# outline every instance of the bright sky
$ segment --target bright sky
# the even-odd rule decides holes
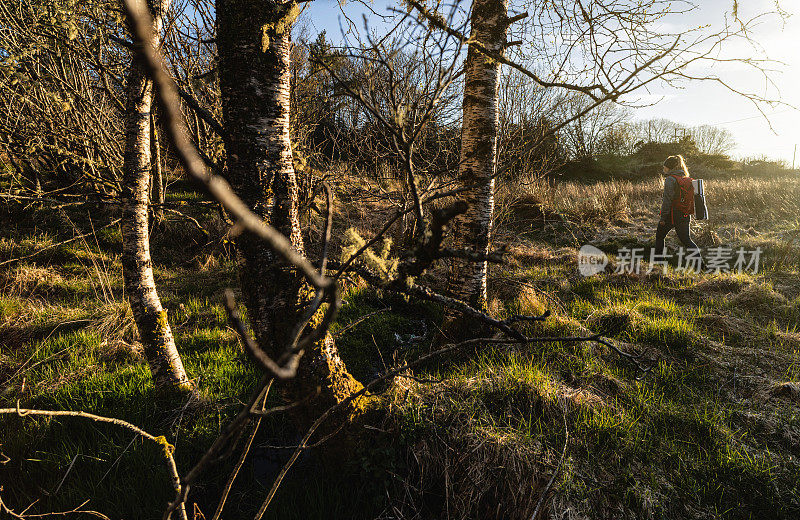
[[[763,108],[773,127],[763,118],[751,102],[718,85],[707,82],[695,82],[684,85],[683,89],[663,87],[653,91],[654,96],[665,96],[657,105],[636,110],[636,118],[664,117],[690,126],[704,124],[725,127],[733,133],[737,143],[736,156],[755,156],[764,155],[791,163],[795,144],[800,148],[800,112],[785,106]],[[721,67],[713,72],[740,90],[761,94],[770,99],[776,99],[800,108],[800,0],[780,0],[780,7],[790,15],[785,21],[777,16],[768,17],[750,34],[763,50],[763,57],[782,62],[771,65],[777,70],[771,75],[777,87],[766,85],[763,76],[738,64]],[[718,24],[726,11],[730,12],[732,0],[700,0],[701,5],[690,23],[695,26],[704,23]],[[739,15],[744,18],[775,9],[775,0],[739,0]],[[729,50],[728,55],[740,57],[759,57],[757,51],[749,46],[739,45]],[[795,163],[800,165],[800,149]]]
[[[800,146],[800,112],[787,106],[761,107],[769,117],[768,123],[752,103],[721,86],[711,82],[690,82],[677,87],[659,86],[652,88],[645,101],[658,103],[653,106],[638,109],[633,113],[636,119],[663,117],[688,126],[707,124],[728,128],[736,139],[737,147],[733,153],[735,157],[765,156],[792,162],[795,143]],[[775,70],[771,76],[776,86],[768,85],[761,74],[738,64],[719,65],[710,71],[691,71],[696,74],[711,73],[719,76],[739,90],[760,94],[770,99],[775,99],[800,108],[800,0],[779,0],[780,6],[789,16],[785,21],[776,15],[765,18],[751,33],[759,48],[741,43],[728,48],[725,56],[736,57],[768,58],[780,62],[771,65]],[[312,33],[326,30],[331,41],[340,41],[343,30],[347,30],[348,25],[337,0],[317,0],[310,3],[303,17]],[[714,27],[721,27],[726,13],[730,13],[733,0],[699,0],[697,10],[681,19],[676,17],[669,20],[670,30],[709,23]],[[739,16],[744,19],[763,12],[775,10],[775,0],[739,0]],[[344,5],[344,12],[357,26],[359,31],[363,30],[362,14],[367,14],[372,28],[380,24],[360,3],[350,1]],[[400,4],[391,0],[376,0],[371,4],[376,12],[385,13],[388,6]],[[800,149],[795,163],[800,165]]]

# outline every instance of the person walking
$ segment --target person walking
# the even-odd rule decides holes
[[[690,234],[690,224],[691,218],[694,213],[694,191],[691,178],[682,155],[674,155],[667,158],[663,164],[663,173],[666,175],[658,225],[656,232],[655,254],[659,255],[663,254],[666,236],[670,230],[674,228],[680,241],[687,249],[700,251],[698,246],[692,240]]]

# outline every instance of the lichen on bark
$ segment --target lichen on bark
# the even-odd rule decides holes
[[[160,390],[190,391],[192,387],[177,350],[167,317],[157,293],[153,273],[149,239],[149,189],[151,170],[151,112],[153,101],[152,81],[147,77],[141,57],[133,56],[127,80],[126,128],[123,173],[123,217],[121,223],[123,242],[122,263],[125,289],[139,333],[146,359],[153,375],[154,385]],[[169,0],[162,0],[153,4],[152,45],[157,45],[160,38],[162,14],[169,8]]]
[[[298,212],[298,187],[290,138],[290,69],[291,27],[298,12],[295,2],[281,6],[267,0],[217,0],[217,37],[224,120],[228,133],[225,142],[227,157],[227,175],[234,189],[246,204],[287,237],[298,252],[305,253]],[[301,274],[292,266],[283,261],[254,236],[245,235],[238,238],[238,249],[243,260],[240,275],[242,292],[256,339],[270,356],[278,359],[291,343],[293,328],[304,312],[313,295]],[[332,337],[328,334],[303,354],[296,377],[284,385],[284,396],[291,402],[303,401],[304,405],[293,410],[295,420],[306,426],[330,406],[343,401],[363,387],[349,373],[339,355]],[[319,313],[308,326],[313,327],[321,317]]]
[[[300,8],[295,1],[284,4],[275,4],[270,7],[276,12],[270,19],[261,26],[261,52],[268,52],[270,43],[275,38],[291,32],[292,26],[301,12]]]

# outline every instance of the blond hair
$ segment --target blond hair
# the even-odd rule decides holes
[[[663,165],[670,171],[674,170],[681,169],[684,177],[689,177],[689,172],[684,159],[683,155],[674,155],[669,157],[664,161]]]

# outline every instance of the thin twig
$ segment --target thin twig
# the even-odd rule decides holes
[[[259,429],[262,418],[260,414],[254,423],[252,430],[236,464],[229,476],[216,510],[211,520],[217,520],[219,519],[233,484],[240,470],[243,465]],[[273,381],[272,379],[264,392],[263,400],[261,402],[261,411],[263,412]]]
[[[564,445],[561,456],[557,465],[538,501],[535,509],[531,518],[531,520],[536,520],[538,517],[540,509],[544,502],[553,484],[559,473],[566,456],[569,438],[569,434],[567,426],[566,411],[566,406],[565,403],[562,407],[564,424],[565,438]]]
[[[361,323],[366,320],[373,316],[383,312],[389,311],[392,309],[388,307],[364,315],[352,322],[342,329],[338,331],[334,334],[334,337],[338,337]]]
[[[0,262],[0,266],[29,259],[46,251],[84,238],[93,235],[98,231],[109,227],[119,223],[122,219],[116,219],[111,222],[89,233],[79,235],[66,240],[43,248],[33,253],[21,257],[15,258]]]
[[[638,362],[638,357],[623,351],[610,342],[597,335],[597,336],[592,340],[603,345],[607,346],[616,352],[616,353],[624,358],[637,369],[642,372],[635,378],[639,380],[652,370],[652,365],[645,367]]]
[[[63,416],[84,418],[97,422],[102,422],[115,425],[129,430],[161,446],[163,455],[166,461],[167,468],[172,481],[173,488],[177,493],[181,493],[181,483],[180,479],[172,452],[173,448],[167,441],[165,437],[161,436],[157,437],[134,425],[126,421],[120,419],[101,416],[81,411],[61,411],[26,409],[17,408],[0,408],[0,414],[14,414],[21,417],[28,416],[40,416],[59,417]],[[185,507],[181,504],[178,510],[181,520],[187,520]]]
[[[164,206],[163,210],[176,215],[181,218],[188,221],[196,227],[207,239],[210,237],[210,233],[203,227],[197,219],[192,216],[171,208],[165,207]]]

